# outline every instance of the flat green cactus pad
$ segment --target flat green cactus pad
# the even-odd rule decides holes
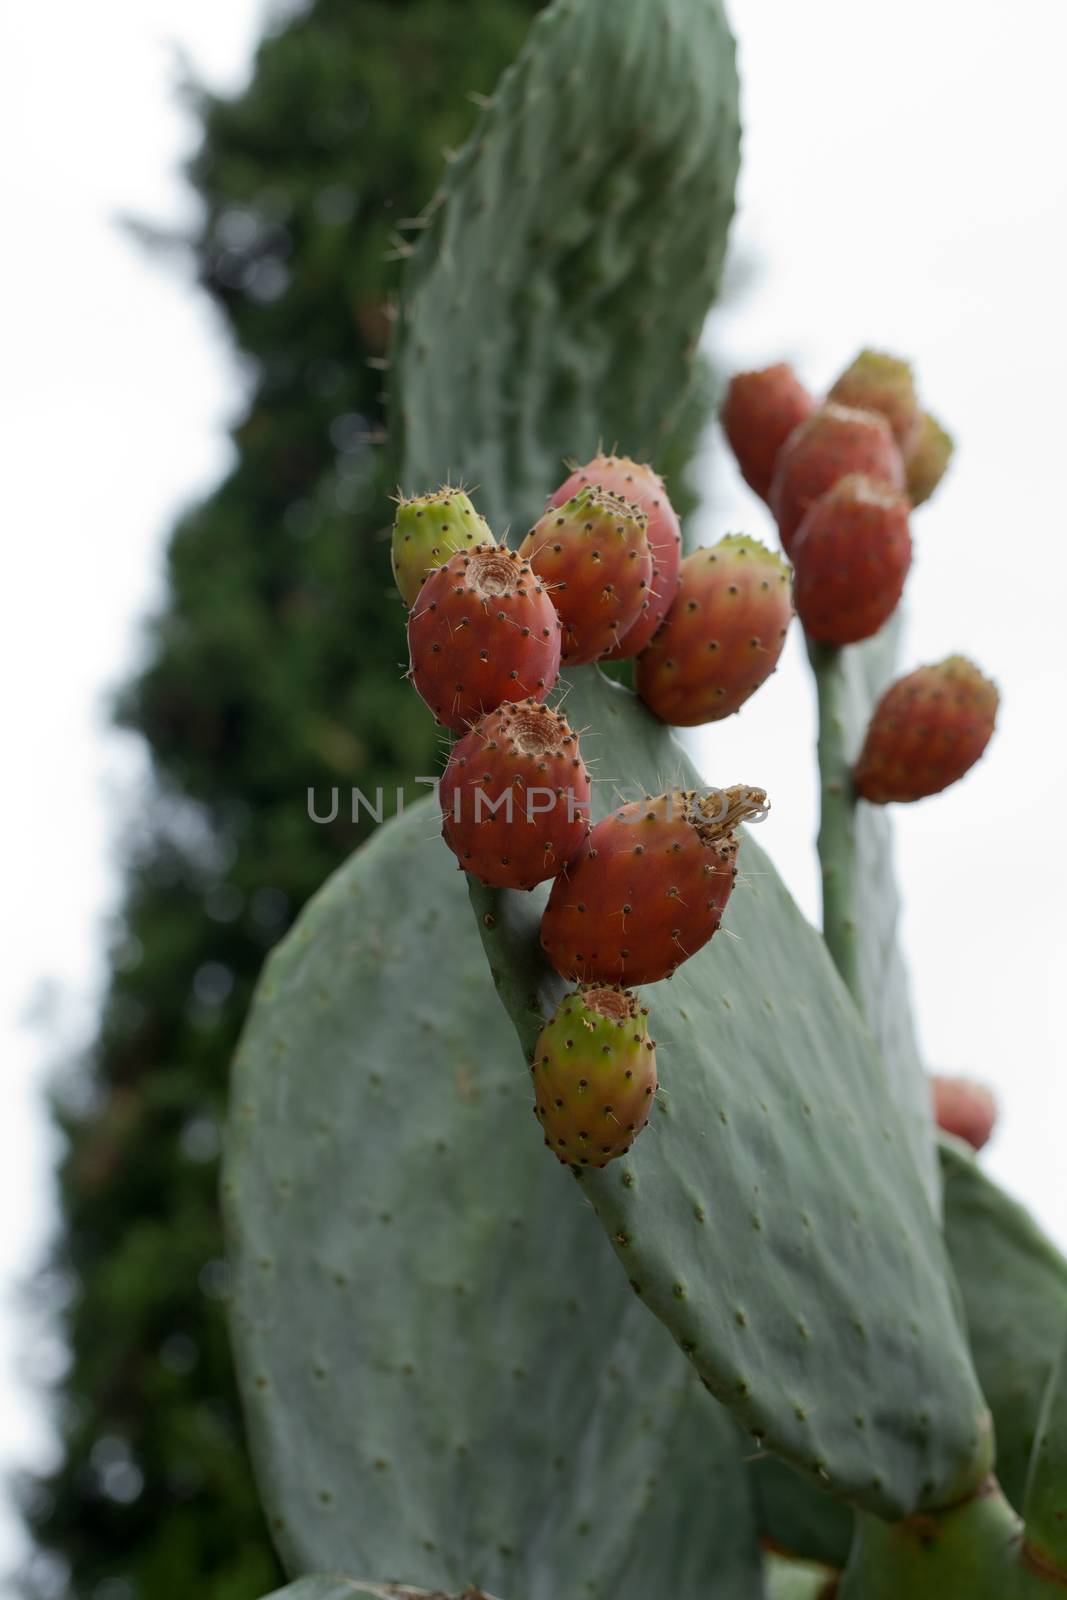
[[[525,50],[499,85],[472,138],[450,169],[405,278],[394,367],[398,399],[393,421],[403,435],[402,485],[411,493],[461,470],[478,489],[478,503],[499,535],[508,521],[524,533],[561,479],[566,455],[587,459],[603,444],[657,456],[682,399],[701,328],[720,276],[738,163],[739,125],[734,47],[717,0],[558,0],[534,24]]]
[[[740,852],[740,876],[722,932],[667,983],[645,988],[662,1087],[655,1115],[630,1154],[581,1180],[639,1296],[669,1327],[710,1388],[746,1428],[817,1481],[887,1517],[951,1501],[975,1486],[989,1465],[988,1417],[961,1333],[938,1228],[917,1177],[907,1132],[868,1034],[819,937],[801,917],[766,857],[750,836]],[[678,743],[622,689],[592,667],[570,675],[567,712],[595,774],[653,792],[672,782],[700,786]],[[553,1005],[564,985],[543,966],[538,945],[539,895],[521,897],[475,888],[472,892],[491,968],[527,1051],[533,1047],[539,1012]],[[720,773],[720,783],[758,782],[759,774]],[[600,812],[612,803],[609,782],[595,796]]]
[[[1022,1207],[1005,1195],[969,1154],[947,1144],[942,1149],[946,1241],[964,1300],[970,1344],[980,1382],[993,1413],[997,1443],[997,1477],[1008,1499],[1021,1512],[1043,1397],[1067,1327],[1067,1263]]]
[[[290,1572],[342,1570],[459,1593],[471,1583],[516,1600],[648,1600],[749,1600],[759,1558],[737,1434],[663,1331],[633,1297],[574,1181],[543,1150],[525,1063],[490,983],[461,874],[439,837],[429,801],[381,829],[315,899],[268,963],[237,1058],[224,1189],[234,1264],[233,1331],[258,1480],[270,1522]]]
[[[1065,1319],[1063,1342],[1047,1384],[1038,1423],[1037,1435],[1028,1472],[1024,1509],[1027,1543],[1034,1557],[1042,1563],[1067,1574],[1067,1323]]]

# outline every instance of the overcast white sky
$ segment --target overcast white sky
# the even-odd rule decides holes
[[[746,105],[745,164],[735,244],[760,264],[747,296],[714,321],[715,346],[733,366],[791,357],[813,385],[823,386],[865,341],[914,355],[929,403],[957,430],[963,448],[949,485],[915,520],[919,557],[909,586],[908,664],[971,652],[1002,684],[1002,725],[985,763],[961,790],[898,814],[907,925],[924,1046],[932,1065],[988,1079],[1003,1098],[1003,1123],[987,1162],[1067,1247],[1067,1188],[1062,1148],[1067,1102],[1061,999],[1067,962],[1067,871],[1059,826],[1064,779],[1063,481],[1067,113],[1061,85],[1067,14],[1043,0],[963,5],[961,0],[764,0],[735,4]],[[8,758],[2,794],[8,948],[0,973],[3,1114],[0,1118],[0,1468],[47,1460],[48,1431],[19,1357],[16,1287],[40,1257],[52,1223],[51,1150],[42,1098],[48,1057],[84,1038],[101,974],[101,929],[119,890],[114,853],[140,765],[136,751],[106,732],[105,697],[136,657],[139,620],[158,598],[163,538],[177,508],[209,486],[227,461],[223,428],[242,391],[218,323],[187,280],[144,259],[114,227],[116,212],[180,221],[190,211],[177,168],[193,130],[173,97],[175,45],[217,86],[240,84],[265,7],[260,0],[108,0],[96,7],[22,0],[0,16],[0,159],[11,234],[0,265],[6,574],[0,644]],[[780,674],[738,719],[704,737],[708,779],[764,783],[778,802],[762,836],[805,909],[815,914],[813,726],[808,687],[796,638]],[[705,540],[736,527],[771,534],[767,518],[716,444]],[[22,1537],[0,1494],[0,1574],[20,1554]],[[31,1366],[53,1371],[58,1352],[38,1342]]]

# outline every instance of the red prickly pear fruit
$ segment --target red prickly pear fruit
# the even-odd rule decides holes
[[[439,789],[443,837],[466,871],[490,886],[526,890],[556,875],[581,848],[589,832],[590,781],[579,751],[579,740],[563,716],[534,699],[515,704],[506,702],[487,714],[453,747]]]
[[[873,803],[912,802],[940,792],[964,776],[981,757],[993,733],[999,701],[998,689],[969,661],[957,655],[935,665],[925,666],[890,685],[875,708],[852,780],[857,794]]]
[[[621,805],[593,828],[586,846],[555,881],[541,921],[541,945],[559,974],[575,981],[645,984],[670,976],[678,966],[710,940],[718,928],[736,876],[737,839],[733,830],[747,817],[766,814],[768,803],[764,791],[741,787],[705,794],[679,790]]]
[[[615,985],[584,985],[564,998],[536,1042],[531,1068],[536,1098],[534,1109],[543,1130],[545,1143],[562,1163],[574,1167],[601,1167],[627,1152],[646,1125],[658,1086],[654,1043],[648,1035],[648,1012],[628,990]]]
[[[828,400],[849,408],[878,412],[885,416],[901,451],[906,452],[914,436],[920,413],[912,369],[908,362],[888,354],[870,349],[864,349],[833,385],[828,394]]]
[[[914,507],[930,499],[946,472],[955,448],[953,438],[929,412],[921,412],[916,429],[905,455],[905,464],[907,491]]]
[[[507,699],[545,700],[558,678],[560,657],[560,621],[544,587],[526,560],[504,547],[480,545],[469,551],[460,551],[427,575],[408,619],[410,678],[439,723],[457,734]]]
[[[651,638],[669,608],[677,589],[681,554],[681,531],[678,517],[671,503],[662,478],[648,464],[641,464],[625,456],[608,456],[601,454],[584,466],[576,469],[550,500],[549,507],[559,507],[588,484],[594,484],[643,511],[647,517],[647,535],[652,557],[652,571],[647,602],[616,648],[612,649],[605,659],[613,660],[636,656]]]
[[[913,554],[908,521],[911,504],[906,495],[866,476],[847,475],[810,507],[798,529],[793,544],[795,610],[809,638],[833,646],[847,645],[873,636],[891,616],[900,599]]]
[[[991,1090],[984,1085],[964,1078],[934,1076],[931,1081],[935,1121],[941,1130],[962,1139],[978,1152],[987,1144],[994,1130],[998,1115],[997,1101]]]
[[[720,415],[725,434],[746,482],[764,500],[768,499],[778,454],[792,432],[814,410],[815,402],[788,363],[779,363],[766,368],[736,374],[729,385]]]
[[[456,551],[479,545],[495,545],[496,541],[484,518],[478,514],[465,492],[446,486],[433,493],[409,499],[402,497],[398,499],[392,539],[392,564],[395,583],[408,608],[413,605],[428,571],[443,566]]]
[[[635,686],[642,700],[661,721],[677,726],[692,726],[732,715],[766,680],[777,666],[792,613],[789,567],[779,555],[745,535],[728,535],[713,548],[694,551],[682,563],[678,592],[662,626],[637,661]]]
[[[904,464],[887,421],[880,413],[856,410],[827,402],[794,430],[778,455],[770,497],[771,508],[777,520],[783,549],[791,553],[794,536],[809,507],[845,475],[862,474],[901,490],[905,488]]]
[[[558,507],[548,509],[519,548],[550,593],[563,625],[562,658],[568,667],[597,660],[615,648],[638,617],[649,596],[652,564],[645,512],[596,486],[587,486]]]

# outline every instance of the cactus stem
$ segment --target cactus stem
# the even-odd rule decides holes
[[[818,691],[818,754],[821,790],[821,811],[818,841],[823,890],[823,932],[828,949],[848,989],[862,1009],[859,975],[859,944],[855,913],[856,850],[855,839],[855,802],[845,741],[843,706],[845,689],[840,649],[811,643],[808,651]]]

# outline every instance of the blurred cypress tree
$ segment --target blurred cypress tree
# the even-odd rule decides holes
[[[62,1461],[55,1473],[23,1485],[24,1512],[39,1549],[22,1579],[23,1594],[86,1600],[252,1600],[272,1589],[279,1576],[248,1469],[224,1326],[226,1276],[217,1210],[217,1151],[230,1057],[264,953],[364,830],[342,814],[331,827],[308,820],[306,790],[408,787],[411,775],[435,771],[435,731],[397,670],[405,654],[402,609],[390,595],[381,378],[396,233],[431,197],[445,148],[460,143],[473,115],[467,91],[488,92],[519,46],[538,0],[316,0],[263,41],[249,88],[233,100],[198,96],[204,136],[190,173],[205,208],[194,246],[203,284],[222,309],[253,380],[247,412],[234,430],[235,465],[217,491],[180,521],[169,544],[167,602],[151,629],[144,667],[122,696],[118,722],[144,736],[152,755],[153,790],[128,847],[127,885],[97,1040],[55,1108],[67,1148],[59,1174],[63,1230],[41,1288],[63,1325],[72,1361],[56,1396]]]

